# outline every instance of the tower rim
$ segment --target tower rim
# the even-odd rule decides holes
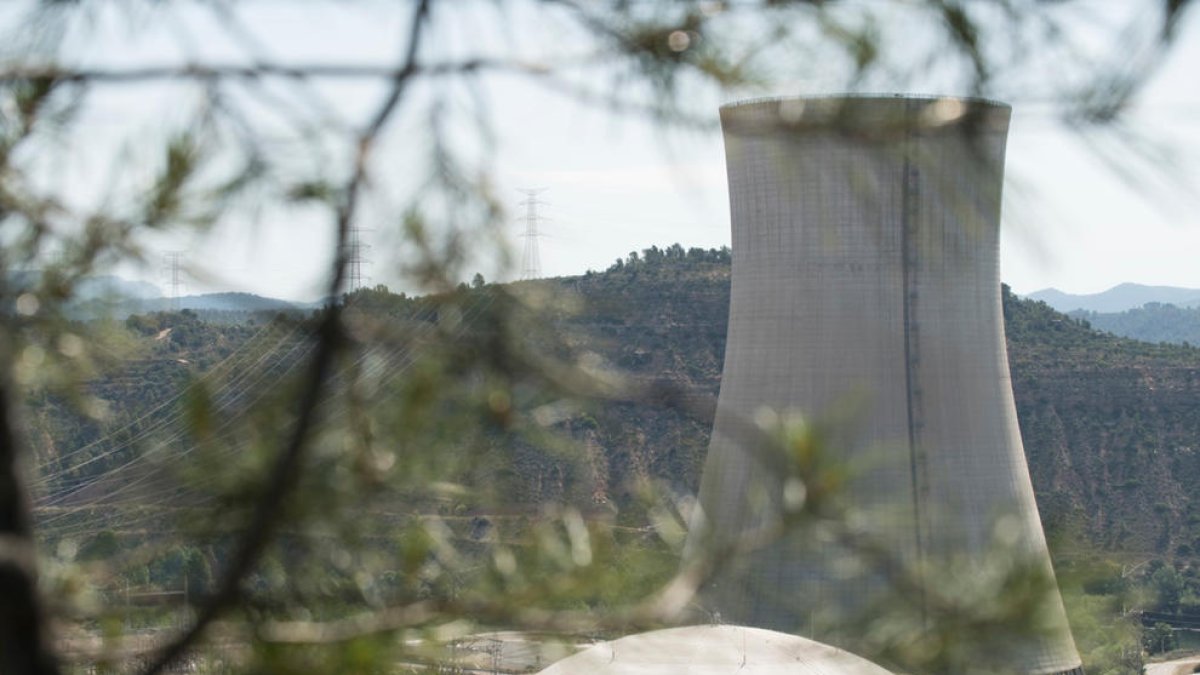
[[[756,105],[795,102],[809,103],[872,102],[901,101],[935,103],[940,101],[955,102],[988,109],[1011,110],[1013,106],[1000,100],[986,97],[963,95],[924,93],[895,93],[844,92],[838,93],[775,95],[748,98],[728,102],[719,106],[722,112]]]
[[[770,133],[774,130],[800,133],[827,130],[865,139],[874,138],[884,140],[902,138],[911,133],[922,134],[945,131],[972,135],[991,132],[1006,132],[1011,118],[1011,105],[989,99],[974,97],[898,94],[888,95],[858,94],[829,95],[763,97],[734,102],[721,106],[720,116],[725,132],[757,134]]]

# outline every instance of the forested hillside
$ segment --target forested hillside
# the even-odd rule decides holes
[[[1200,552],[1200,518],[1192,507],[1193,487],[1200,474],[1200,350],[1186,346],[1152,345],[1100,333],[1040,302],[1019,299],[1004,289],[1004,307],[1014,388],[1027,453],[1043,519],[1051,532],[1110,550],[1185,556]],[[514,285],[517,292],[555,298],[542,308],[543,333],[554,335],[553,349],[568,352],[641,383],[657,383],[663,400],[585,400],[552,420],[554,428],[575,441],[581,455],[577,460],[533,450],[513,435],[493,435],[487,443],[515,445],[503,451],[505,470],[521,483],[524,505],[563,497],[596,509],[625,509],[644,480],[664,481],[681,493],[695,491],[703,461],[721,372],[729,298],[729,251],[685,249],[677,245],[630,255],[603,272]],[[163,405],[176,412],[188,399],[171,394],[196,381],[211,381],[221,414],[235,415],[248,399],[282,383],[283,373],[307,351],[304,322],[260,317],[254,325],[210,322],[186,312],[135,316],[114,329],[127,344],[128,359],[95,377],[91,393],[114,412],[103,424],[72,412],[65,402],[34,397],[29,401],[39,432],[35,440],[44,477],[38,484],[45,503],[69,505],[81,489],[112,490],[119,478],[93,478],[142,451],[136,441],[162,426]],[[353,300],[364,314],[414,325],[438,321],[447,311],[432,300],[404,298],[379,289],[359,292]],[[505,311],[493,285],[456,290],[455,321],[486,349],[489,312]],[[409,358],[388,356],[379,367],[402,371]],[[545,401],[516,402],[531,407]]]
[[[1043,519],[1053,534],[1119,551],[1189,555],[1200,549],[1200,518],[1190,506],[1200,467],[1200,349],[1177,345],[1151,345],[1098,332],[1040,302],[1020,299],[1004,289],[1003,297],[1013,384],[1026,449]],[[717,395],[728,311],[728,255],[672,247],[665,250],[652,249],[617,263],[606,272],[558,281],[583,296],[586,309],[569,325],[593,340],[588,345],[621,367],[646,378],[666,378],[700,394]],[[666,413],[609,406],[597,413],[596,441],[605,447],[611,460],[607,483],[620,486],[631,473],[646,471],[673,479],[683,490],[695,485],[711,419],[682,418],[673,410]]]
[[[1120,312],[1108,313],[1077,311],[1069,313],[1072,317],[1086,321],[1096,329],[1122,336],[1149,342],[1168,342],[1182,344],[1200,345],[1200,307],[1184,307],[1162,303],[1148,303],[1140,307]]]

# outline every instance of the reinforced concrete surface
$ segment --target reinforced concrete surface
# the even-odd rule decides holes
[[[1022,642],[1012,655],[1014,667],[1025,673],[1074,673],[1080,664],[1055,583],[1018,430],[1004,340],[999,271],[999,221],[1009,106],[984,100],[884,96],[764,100],[722,107],[733,230],[732,290],[723,382],[689,550],[715,550],[778,524],[781,505],[786,504],[784,464],[770,461],[754,431],[764,419],[842,420],[823,436],[826,452],[853,476],[841,488],[843,502],[864,521],[887,560],[925,570],[954,561],[985,567],[1001,542],[1003,554],[1041,570],[1050,579],[1038,621],[1044,629]],[[865,612],[898,591],[880,570],[855,571],[844,546],[787,536],[739,560],[703,591],[704,608],[730,622],[792,632],[841,643],[822,628]]]
[[[843,650],[800,637],[763,629],[722,625],[704,625],[652,631],[598,644],[542,670],[541,675],[713,675],[892,675],[887,670]]]

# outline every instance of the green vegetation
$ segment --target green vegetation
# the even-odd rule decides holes
[[[363,593],[386,606],[430,598],[452,599],[455,608],[474,607],[481,625],[489,625],[490,598],[603,617],[650,593],[676,570],[683,525],[678,499],[696,490],[719,385],[729,295],[729,250],[685,250],[677,245],[629,255],[601,273],[501,287],[477,280],[442,294],[410,299],[379,287],[347,297],[347,324],[355,341],[334,382],[347,440],[316,455],[292,510],[310,526],[275,542],[246,583],[266,597],[296,599],[259,609],[268,625],[319,607],[326,621],[348,616]],[[109,563],[136,551],[137,565],[112,569],[103,591],[114,598],[205,597],[231,551],[230,524],[244,517],[255,488],[244,477],[262,471],[264,430],[287,424],[266,401],[288,389],[311,344],[314,318],[277,316],[240,324],[211,321],[187,311],[134,316],[99,327],[114,357],[97,365],[87,389],[108,415],[89,417],[34,387],[28,401],[37,421],[43,543],[82,564]],[[1191,515],[1190,486],[1200,474],[1191,448],[1200,447],[1200,350],[1114,338],[1003,289],[1016,400],[1042,515],[1057,545],[1064,596],[1089,673],[1129,673],[1142,656],[1173,645],[1172,623],[1200,616],[1200,586],[1191,559],[1200,544],[1200,519]],[[579,362],[600,379],[618,377],[635,396],[578,390],[566,399],[545,381],[522,376],[547,359]],[[177,620],[174,610],[131,606],[123,621],[148,626]],[[372,440],[399,437],[412,447],[443,447],[433,458]],[[351,512],[326,510],[352,484],[357,505]],[[204,522],[204,504],[225,503],[227,523]],[[258,656],[272,669],[297,655],[269,648]],[[1108,555],[1153,561],[1128,573]],[[1141,638],[1133,608],[1149,612]],[[170,534],[180,518],[189,535],[185,541]],[[437,573],[430,559],[458,560]]]
[[[501,2],[173,3],[133,2],[32,2],[3,13],[7,48],[0,78],[0,577],[0,670],[10,673],[206,670],[280,673],[429,671],[452,659],[457,636],[501,626],[600,636],[683,619],[688,600],[722,555],[673,571],[720,373],[729,252],[646,251],[601,275],[496,288],[466,267],[499,258],[511,216],[501,208],[495,155],[510,145],[507,129],[493,129],[492,85],[537,84],[583,106],[710,130],[714,102],[805,80],[902,91],[936,76],[953,90],[984,98],[1019,91],[1136,174],[1162,168],[1127,128],[1144,84],[1177,45],[1189,1],[1169,0],[1110,22],[1089,8],[1037,2],[1000,9],[940,0],[893,4],[782,1],[633,3],[623,0]],[[1192,438],[1187,406],[1156,393],[1186,389],[1191,361],[1064,343],[1076,364],[1108,373],[1115,363],[1152,381],[1096,408],[1090,392],[1116,392],[1120,384],[1062,376],[1084,392],[1044,391],[1032,406],[1049,442],[1031,446],[1044,495],[1075,486],[1049,515],[1094,538],[1117,519],[1130,533],[1104,545],[1167,550],[1178,559],[1195,549],[1184,513],[1188,497],[1165,488],[1192,475],[1189,461],[1153,472],[1184,453],[1173,443]],[[219,325],[193,311],[84,324],[78,311],[110,312],[106,289],[86,289],[94,275],[129,265],[153,266],[154,246],[192,242],[215,255],[247,254],[233,240],[291,250],[286,237],[301,230],[328,243],[323,292],[330,299],[361,282],[362,231],[377,228],[399,279],[424,297],[410,300],[375,289],[304,315]],[[950,596],[944,630],[927,631],[916,607],[901,602],[872,651],[903,672],[1004,672],[993,646],[1037,625],[1036,576],[998,568],[961,603]],[[831,535],[850,526],[819,497],[830,467],[812,466],[820,444],[798,429],[766,429],[764,444],[807,496],[779,513],[789,526]],[[1123,480],[1118,508],[1111,507],[1093,479]],[[300,24],[330,30],[329,39],[295,41]],[[1035,78],[1049,57],[1067,78]],[[370,49],[369,28],[380,28],[390,49]],[[1113,475],[1074,475],[1098,462]],[[1076,51],[1081,25],[1096,46]],[[170,627],[160,644],[139,631]],[[1112,420],[1073,430],[1067,420]]]
[[[1200,307],[1180,307],[1172,304],[1152,302],[1138,308],[1116,313],[1107,313],[1080,311],[1070,312],[1072,317],[1086,322],[1098,330],[1147,342],[1164,342],[1191,345],[1200,345]]]

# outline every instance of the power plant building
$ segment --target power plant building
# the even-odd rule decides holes
[[[733,230],[732,290],[723,380],[690,546],[716,550],[779,524],[779,510],[794,498],[784,470],[762,455],[764,421],[800,415],[811,424],[826,424],[823,453],[847,468],[840,501],[865,521],[869,539],[892,560],[923,570],[962,560],[984,562],[996,553],[998,527],[1004,552],[1053,576],[1018,428],[1004,339],[999,270],[999,223],[1009,106],[980,99],[865,96],[760,100],[722,107]],[[852,617],[897,591],[885,572],[847,570],[842,545],[788,534],[739,558],[700,595],[704,607],[721,621],[801,634],[838,645],[839,635],[822,635],[822,617]],[[1048,583],[1043,623],[1050,627],[1021,642],[1010,654],[1013,671],[1034,674],[1082,673],[1056,585]]]
[[[720,675],[734,673],[741,675],[893,675],[877,665],[848,652],[801,637],[762,629],[723,625],[701,625],[666,629],[637,634],[594,645],[560,661],[541,671],[539,675]]]

